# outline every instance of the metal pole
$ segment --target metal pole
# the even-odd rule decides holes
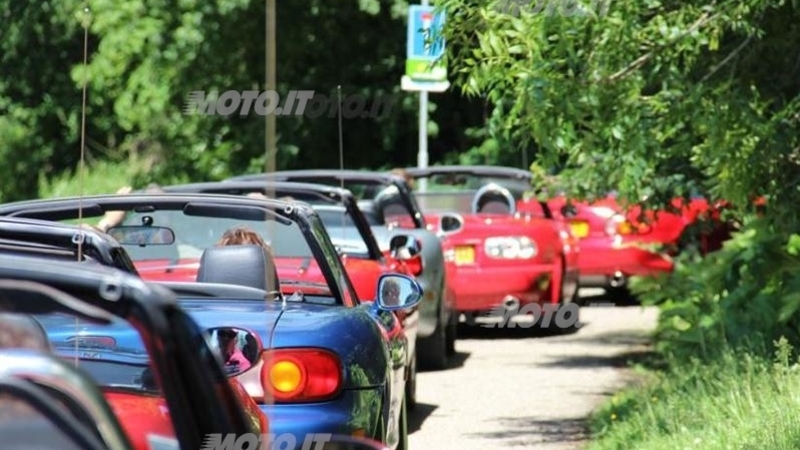
[[[417,163],[418,167],[423,169],[428,167],[428,161],[429,157],[428,152],[428,136],[427,132],[428,118],[428,91],[421,91],[419,97],[419,142],[418,159]],[[419,189],[422,193],[427,191],[427,179],[422,177],[419,181]],[[421,0],[421,6],[429,6],[429,0]]]
[[[266,90],[276,90],[276,0],[266,0]],[[266,172],[276,172],[276,156],[277,152],[276,143],[276,119],[274,111],[266,116]]]

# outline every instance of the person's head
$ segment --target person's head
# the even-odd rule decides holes
[[[158,194],[165,193],[165,191],[159,185],[155,183],[151,183],[145,188],[144,193],[149,194]]]
[[[268,199],[268,197],[267,196],[260,192],[251,192],[245,195],[247,196],[245,197],[257,199],[263,199],[261,200]]]
[[[0,313],[0,349],[4,348],[9,349],[26,349],[44,351],[51,351],[50,343],[46,333],[41,324],[32,317],[27,315],[11,313]]]
[[[252,230],[246,227],[235,227],[226,231],[217,243],[217,246],[246,245],[258,245],[265,249],[268,253],[272,253],[271,247],[267,244],[259,234]]]
[[[409,189],[413,190],[415,186],[415,180],[405,169],[401,168],[396,168],[391,171],[391,174],[399,177],[404,179],[409,188]]]
[[[237,348],[238,335],[236,331],[232,329],[221,329],[217,331],[217,340],[220,351],[225,361],[227,361],[235,352]]]
[[[395,281],[390,279],[383,282],[382,291],[382,296],[384,303],[391,305],[398,305],[400,300],[400,288],[399,284]]]

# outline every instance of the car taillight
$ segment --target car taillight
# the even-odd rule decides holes
[[[624,216],[618,214],[611,217],[606,224],[606,232],[609,236],[620,235],[642,234],[649,233],[652,229],[650,225],[646,223],[633,224],[631,221],[627,220]]]
[[[321,401],[337,395],[342,385],[342,368],[338,357],[333,353],[319,349],[280,349],[263,352],[264,363],[261,374],[262,382],[266,394],[277,402],[308,402]]]
[[[630,234],[623,232],[627,229],[622,225],[627,222],[624,216],[618,214],[614,214],[606,223],[605,231],[607,235],[612,236],[620,234]]]

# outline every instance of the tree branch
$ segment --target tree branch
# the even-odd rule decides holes
[[[698,29],[717,17],[719,14],[709,15],[709,13],[704,13],[684,32],[671,40],[666,44],[657,47],[645,54],[641,56],[622,69],[608,77],[602,81],[607,83],[617,81],[631,73],[644,65],[654,57],[658,51],[678,41],[688,35],[694,32]]]
[[[718,64],[711,69],[700,81],[700,83],[703,83],[713,76],[718,70],[728,63],[752,41],[752,34],[738,46]]]

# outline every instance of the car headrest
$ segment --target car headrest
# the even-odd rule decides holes
[[[495,183],[490,183],[478,189],[473,198],[472,213],[479,213],[504,214],[514,214],[516,211],[516,202],[514,197],[508,189]]]
[[[385,219],[386,217],[410,215],[410,213],[406,207],[401,196],[400,192],[396,186],[389,186],[376,195],[373,203],[381,216]]]
[[[214,247],[205,249],[201,259],[196,282],[205,283],[215,283],[237,285],[251,287],[268,291],[279,291],[278,275],[274,260],[267,250],[257,245],[234,245],[230,246]]]
[[[29,349],[50,352],[52,348],[46,332],[40,323],[32,316],[26,314],[14,313],[0,313],[0,348]]]

